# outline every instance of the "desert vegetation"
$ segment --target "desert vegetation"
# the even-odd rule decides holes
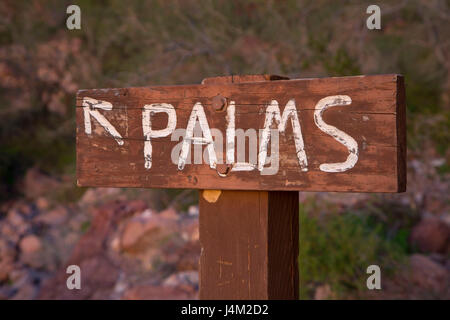
[[[240,74],[275,74],[297,78],[393,73],[404,74],[406,83],[408,146],[408,184],[406,194],[369,194],[300,193],[300,298],[305,299],[416,298],[449,299],[450,253],[449,171],[450,43],[450,3],[444,0],[426,1],[385,1],[381,4],[382,30],[368,30],[365,24],[367,7],[372,1],[223,1],[116,1],[5,0],[0,3],[0,299],[56,298],[195,298],[198,287],[197,261],[199,253],[196,191],[185,190],[96,189],[75,187],[75,96],[77,89],[196,83],[209,76]],[[65,265],[69,262],[77,263],[86,270],[86,290],[78,296],[59,289],[65,282]],[[366,286],[366,267],[371,264],[379,264],[383,272],[383,291],[369,291]],[[66,7],[74,2],[81,7],[81,30],[67,30],[66,25]]]

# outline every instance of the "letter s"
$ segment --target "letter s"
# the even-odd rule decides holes
[[[350,97],[346,95],[338,95],[334,96],[329,96],[322,99],[315,105],[314,119],[315,123],[320,130],[330,135],[337,141],[347,147],[349,154],[345,162],[337,163],[327,163],[319,165],[320,170],[326,172],[342,172],[353,168],[358,160],[358,144],[351,136],[331,125],[325,123],[322,118],[324,111],[333,106],[347,105],[351,104],[352,101]]]

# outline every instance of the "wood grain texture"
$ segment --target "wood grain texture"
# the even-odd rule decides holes
[[[240,75],[222,76],[205,78],[202,82],[202,84],[214,84],[235,83],[256,82],[265,81],[288,80],[290,79],[284,76],[265,74],[259,75]]]
[[[199,232],[202,247],[200,261],[200,299],[298,299],[298,256],[299,208],[298,193],[290,191],[279,192],[275,191],[237,191],[203,190],[199,199],[200,219]],[[278,80],[282,77],[266,76],[221,77],[212,79],[206,79],[201,83],[207,83],[212,80],[216,83],[243,82],[248,81],[269,81]]]
[[[299,207],[298,192],[234,191],[223,191],[218,200],[211,203],[207,201],[200,195],[199,205],[200,215],[200,222],[199,229],[202,248],[200,260],[200,299],[298,299],[298,217]]]
[[[263,75],[240,80],[220,77],[205,80],[199,85],[166,86],[134,88],[80,90],[77,95],[77,180],[79,186],[97,186],[242,190],[277,190],[375,192],[403,192],[406,187],[406,135],[404,90],[403,77],[396,75],[364,76],[335,78],[268,81],[267,76]],[[279,171],[274,175],[263,176],[258,170],[243,172],[230,172],[224,178],[207,164],[187,164],[182,171],[171,160],[172,149],[183,140],[183,136],[172,142],[170,136],[152,139],[152,169],[145,169],[142,115],[144,105],[154,103],[171,103],[176,110],[177,122],[176,128],[186,128],[194,104],[199,102],[203,105],[209,127],[219,129],[223,134],[223,148],[216,149],[217,159],[225,161],[226,109],[218,112],[212,108],[212,99],[218,94],[236,102],[236,128],[261,130],[264,126],[266,106],[274,99],[278,101],[281,113],[289,99],[295,99],[296,106],[308,161],[308,172],[301,172],[298,162],[291,124],[289,120],[285,133],[280,135],[280,152]],[[333,107],[323,113],[323,121],[343,131],[355,139],[359,150],[358,161],[354,167],[344,172],[325,172],[320,170],[320,164],[345,161],[348,154],[347,148],[319,129],[314,122],[314,107],[320,99],[332,95],[348,95],[353,100],[350,105]],[[112,110],[98,110],[116,128],[123,138],[123,145],[119,145],[96,120],[92,119],[92,134],[86,134],[82,101],[84,97],[107,101],[112,104]],[[152,128],[156,130],[166,128],[168,119],[167,114],[159,113],[152,116]]]
[[[406,129],[406,106],[405,85],[403,76],[399,76],[397,79],[397,105],[396,109],[397,119],[397,124],[396,126],[397,130],[396,134],[398,151],[397,152],[397,166],[398,188],[401,191],[406,191],[407,176],[406,167],[407,152]]]

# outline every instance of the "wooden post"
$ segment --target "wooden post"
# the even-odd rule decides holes
[[[200,277],[200,299],[298,299],[298,260],[299,201],[298,192],[204,190],[199,196],[200,223],[199,224],[200,240],[202,248],[199,267]],[[279,80],[288,78],[270,75],[249,75],[243,76],[216,77],[204,79],[201,84],[219,84]]]
[[[297,262],[298,254],[299,200],[297,191],[223,191],[214,203],[203,193],[211,191],[202,191],[199,196],[200,214],[200,240],[202,247],[200,262],[200,299],[298,299],[298,267]]]

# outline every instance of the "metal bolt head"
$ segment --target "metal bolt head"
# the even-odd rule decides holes
[[[221,111],[225,109],[227,104],[227,99],[219,94],[212,98],[212,107],[213,107],[215,111]]]
[[[231,165],[229,164],[217,164],[216,169],[218,174],[223,177],[227,175],[231,170]]]

